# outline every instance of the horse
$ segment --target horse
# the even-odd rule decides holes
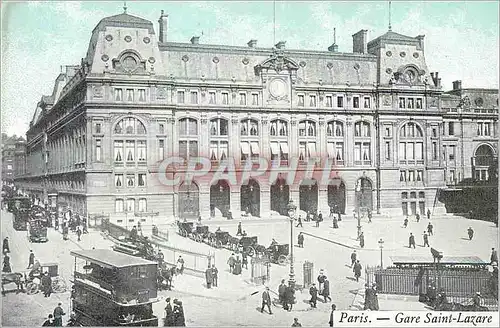
[[[17,295],[20,291],[24,292],[24,284],[25,276],[21,273],[2,273],[2,295],[5,295],[6,293],[4,286],[12,283],[16,284],[16,293]]]
[[[159,267],[158,272],[158,283],[160,290],[164,285],[166,289],[171,290],[172,286],[173,276],[175,275],[176,271],[176,267],[172,266],[174,267],[172,267],[168,269]]]

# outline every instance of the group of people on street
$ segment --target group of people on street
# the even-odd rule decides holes
[[[212,264],[212,266],[208,265],[208,267],[205,272],[206,284],[206,286],[209,290],[212,286],[214,287],[218,287],[218,270],[215,265],[216,264]]]
[[[284,310],[291,311],[293,307],[294,301],[294,290],[292,287],[285,284],[284,278],[278,288],[278,291],[279,303],[282,304]]]
[[[365,295],[364,310],[368,310],[377,311],[379,310],[379,305],[376,287],[376,283],[373,283],[371,287],[367,282],[365,285]]]
[[[56,326],[61,327],[63,323],[63,316],[66,315],[62,307],[62,303],[58,303],[57,307],[54,309],[53,313],[48,315],[48,317],[42,325],[43,326]],[[74,326],[75,324],[75,318],[73,314],[68,322],[66,326]]]
[[[240,275],[242,272],[242,268],[243,264],[239,257],[239,255],[236,255],[236,258],[234,253],[232,253],[227,262],[229,266],[229,272],[234,274],[235,275]],[[244,253],[245,265],[247,267],[248,262],[246,253]]]
[[[183,306],[181,301],[175,298],[171,303],[171,299],[169,296],[166,300],[165,314],[164,325],[165,327],[170,326],[185,326],[185,318]],[[173,302],[173,307],[172,305]]]
[[[11,265],[10,262],[10,258],[8,254],[9,252],[10,254],[9,239],[8,237],[5,237],[3,240],[2,250],[3,254],[3,263],[2,272],[7,273],[11,273],[12,271]]]

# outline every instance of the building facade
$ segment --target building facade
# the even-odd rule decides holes
[[[161,13],[157,35],[151,22],[125,13],[102,19],[93,31],[87,54],[80,65],[70,66],[57,77],[52,95],[44,96],[38,104],[27,135],[27,161],[25,174],[17,181],[20,187],[45,199],[52,193],[78,211],[88,214],[108,214],[119,223],[134,221],[135,217],[153,218],[239,215],[243,211],[265,218],[275,211],[286,215],[286,205],[290,199],[302,210],[328,213],[331,207],[344,214],[359,208],[385,214],[408,215],[442,210],[436,192],[450,182],[470,177],[483,179],[483,156],[497,157],[498,90],[462,89],[458,81],[451,92],[443,92],[438,73],[430,73],[425,61],[424,36],[408,37],[391,31],[368,42],[366,29],[354,34],[352,53],[340,53],[335,43],[325,51],[289,50],[283,40],[271,48],[260,48],[253,39],[245,46],[205,45],[195,36],[187,43],[167,42],[167,15]],[[176,156],[185,159],[203,157],[212,165],[206,174],[200,174],[202,164],[194,165],[188,161],[165,165]],[[248,179],[244,178],[246,164],[258,173]],[[272,169],[264,169],[258,158],[263,158]],[[163,184],[164,179],[179,181],[171,186]],[[189,175],[194,176],[193,183],[183,183]]]
[[[26,140],[22,137],[12,136],[10,137],[5,134],[2,134],[2,182],[9,184],[13,183],[16,176],[20,174],[25,171],[24,166],[26,161],[25,156]]]

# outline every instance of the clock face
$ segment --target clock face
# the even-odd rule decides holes
[[[405,73],[405,77],[407,81],[412,82],[415,80],[416,76],[415,72],[411,70],[409,70]]]
[[[275,80],[271,81],[269,88],[270,93],[275,97],[281,97],[285,95],[286,91],[286,84],[283,80],[279,79],[273,79]]]

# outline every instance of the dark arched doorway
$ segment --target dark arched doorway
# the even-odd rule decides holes
[[[328,206],[333,209],[335,213],[345,214],[345,203],[346,199],[345,190],[345,186],[344,182],[340,179],[333,179],[328,186]]]
[[[221,212],[223,217],[228,217],[230,209],[230,190],[228,182],[225,180],[219,180],[216,184],[211,186],[210,191],[210,209],[211,217],[214,217],[216,214],[216,208]]]
[[[258,183],[254,180],[250,179],[247,185],[242,185],[240,191],[240,198],[241,210],[250,214],[255,217],[260,217],[260,187]]]
[[[479,180],[484,181],[490,180],[491,176],[494,180],[496,177],[497,162],[496,164],[495,159],[494,153],[492,149],[489,145],[483,144],[477,148],[474,154],[473,163],[473,176],[475,180]]]
[[[301,184],[299,188],[299,209],[303,211],[313,213],[317,213],[318,203],[318,186],[316,180],[304,180]]]
[[[357,182],[355,188],[356,202],[356,206],[359,211],[371,211],[373,208],[372,194],[372,190],[373,190],[371,181],[365,177],[360,177]]]
[[[284,179],[278,179],[270,188],[271,207],[271,211],[275,211],[284,216],[288,216],[287,205],[289,201],[289,187]]]
[[[189,184],[184,183],[179,186],[178,192],[179,218],[197,218],[199,215],[199,189],[197,185],[193,182]]]

